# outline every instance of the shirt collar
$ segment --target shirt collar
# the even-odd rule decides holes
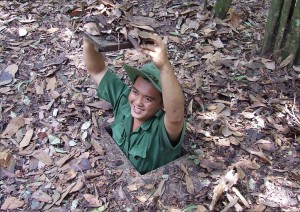
[[[153,118],[149,119],[142,124],[141,127],[143,130],[148,130],[154,120],[159,117],[164,113],[163,110],[159,110],[154,116]]]

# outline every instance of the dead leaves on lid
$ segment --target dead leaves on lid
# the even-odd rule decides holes
[[[160,23],[153,18],[149,17],[139,16],[134,16],[132,12],[133,10],[134,3],[130,2],[126,2],[122,4],[115,4],[111,3],[103,2],[103,9],[101,14],[103,17],[100,22],[95,18],[89,14],[86,16],[87,20],[91,20],[93,22],[85,23],[82,29],[88,33],[95,36],[100,36],[104,34],[109,34],[111,41],[117,42],[121,42],[127,40],[133,43],[133,44],[137,49],[137,43],[140,44],[140,40],[144,39],[143,37],[139,37],[138,31],[147,31],[154,32],[156,27],[162,26],[162,23]],[[90,9],[94,6],[90,6],[90,7],[86,9]]]

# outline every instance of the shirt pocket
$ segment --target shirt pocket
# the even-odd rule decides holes
[[[129,151],[129,154],[136,159],[141,158],[145,159],[147,155],[148,148],[146,147],[144,147],[139,145],[137,146],[132,147]]]
[[[118,124],[115,124],[111,126],[113,134],[113,138],[116,143],[120,146],[123,145],[126,139],[126,134],[125,129],[122,125]]]

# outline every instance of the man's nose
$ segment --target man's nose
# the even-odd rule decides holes
[[[136,102],[136,103],[138,106],[142,106],[143,104],[143,98],[144,97],[141,96],[137,97]]]

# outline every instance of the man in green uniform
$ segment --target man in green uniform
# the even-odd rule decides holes
[[[112,137],[137,170],[142,174],[146,173],[167,163],[177,158],[181,155],[181,146],[185,132],[184,107],[184,96],[180,85],[176,78],[172,67],[168,59],[166,46],[158,35],[152,38],[154,44],[141,45],[141,52],[149,56],[153,60],[139,69],[126,65],[125,64],[124,68],[133,84],[131,89],[116,76],[107,65],[102,54],[94,50],[93,44],[84,38],[83,53],[84,59],[88,72],[98,85],[97,96],[111,103],[114,111],[115,120],[111,127],[112,131]]]

